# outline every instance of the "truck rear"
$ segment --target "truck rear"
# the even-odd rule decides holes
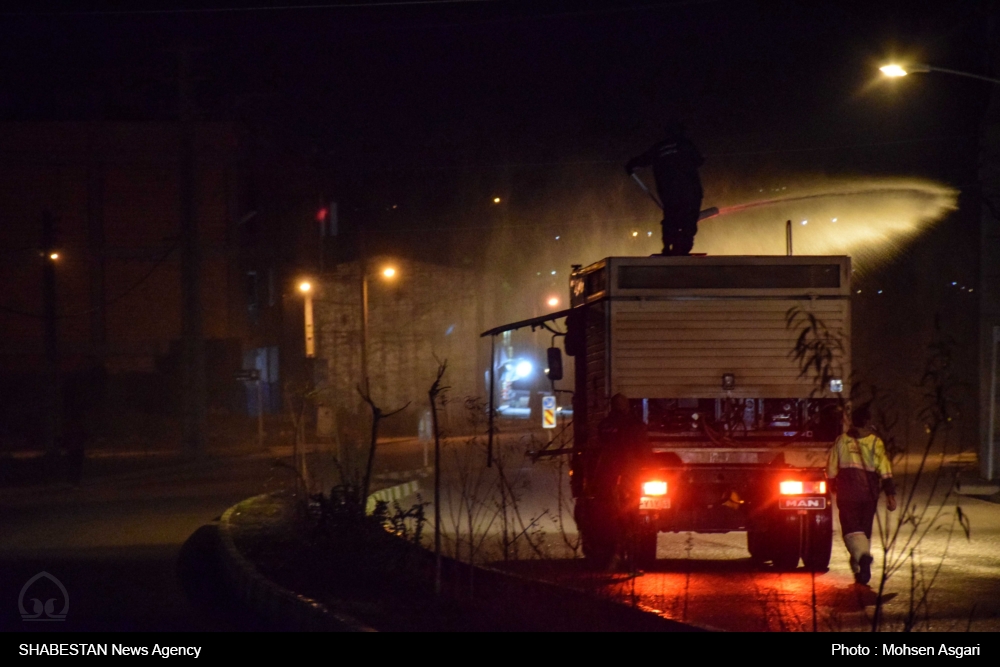
[[[842,428],[841,399],[850,391],[850,261],[849,257],[769,256],[669,257],[610,257],[586,267],[575,267],[570,280],[572,308],[567,315],[566,352],[574,357],[575,379],[571,485],[575,501],[575,516],[587,558],[602,566],[617,552],[632,556],[642,567],[655,558],[657,533],[673,531],[708,533],[746,531],[751,558],[783,569],[796,568],[801,559],[807,568],[821,572],[828,567],[832,543],[831,495],[825,474],[827,452]],[[644,421],[648,443],[642,462],[618,477],[615,490],[598,483],[610,458],[598,428],[614,395],[623,393],[635,418]],[[834,345],[825,368],[833,372],[819,382],[813,372],[803,372],[793,353],[801,331],[787,322],[794,309],[822,325]]]

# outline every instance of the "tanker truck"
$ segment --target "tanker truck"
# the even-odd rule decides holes
[[[655,559],[658,532],[746,533],[749,555],[755,563],[785,570],[803,565],[814,572],[827,570],[833,543],[831,489],[824,472],[829,449],[843,427],[843,399],[850,392],[850,258],[838,256],[655,256],[645,257],[609,257],[585,267],[574,266],[570,278],[570,309],[491,330],[486,334],[565,319],[564,349],[572,359],[574,373],[572,439],[535,455],[569,455],[574,514],[586,559],[603,568],[617,554],[645,568]],[[618,477],[614,487],[599,482],[612,459],[598,429],[614,395],[624,394],[634,417],[646,423],[645,452],[642,462]],[[828,340],[834,341],[823,379],[806,369],[793,353],[802,331],[788,323],[793,311],[822,324]]]

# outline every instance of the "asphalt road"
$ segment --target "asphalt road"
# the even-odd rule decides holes
[[[253,630],[262,628],[261,622],[234,603],[220,586],[209,524],[231,505],[247,497],[287,485],[289,472],[272,467],[272,459],[262,456],[229,456],[192,464],[162,465],[83,481],[79,489],[64,485],[0,490],[0,631],[179,631]],[[42,570],[54,576],[63,586],[71,601],[64,621],[35,622],[22,620],[18,600],[24,584]],[[53,612],[60,613],[64,598],[53,583],[42,579],[27,591],[24,603],[29,614],[33,612],[31,598],[54,599]]]
[[[0,489],[0,631],[99,630],[261,630],[269,628],[232,601],[220,586],[213,558],[211,522],[229,506],[249,496],[289,486],[291,471],[273,466],[274,455],[242,455],[85,480],[81,488],[55,487]],[[526,437],[505,438],[497,449],[497,465],[485,469],[485,451],[458,438],[446,440],[443,456],[442,523],[447,551],[454,552],[457,537],[463,557],[473,548],[478,562],[488,561],[530,576],[552,580],[680,621],[707,628],[759,631],[859,630],[869,628],[876,593],[854,586],[838,531],[830,571],[815,576],[803,571],[781,573],[753,568],[745,550],[745,534],[660,534],[657,565],[637,577],[589,571],[579,556],[565,469],[556,461],[533,463],[524,458]],[[911,572],[929,583],[926,604],[917,608],[917,629],[1000,631],[1000,505],[963,496],[959,501],[971,527],[971,539],[951,523],[955,499],[950,498],[940,521],[914,549],[911,569],[910,549],[899,545],[890,553],[905,556],[887,583],[884,596],[888,627],[895,629],[910,610]],[[22,620],[17,601],[24,583],[43,570],[63,583],[71,603],[65,620],[41,623]],[[389,481],[392,473],[422,469],[424,447],[414,439],[381,442],[374,469]],[[38,581],[24,600],[30,615],[32,598],[56,599],[56,614],[63,598],[50,582]],[[420,492],[424,502],[433,498],[432,477],[423,477]],[[922,490],[914,502],[927,504],[928,494]],[[876,565],[882,562],[882,550],[876,545]],[[316,456],[314,468],[320,470],[322,456]]]

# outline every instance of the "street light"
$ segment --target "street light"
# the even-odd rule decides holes
[[[1000,342],[1000,326],[996,325],[996,297],[990,297],[990,290],[980,288],[980,334],[981,338],[979,354],[981,367],[991,362],[989,377],[989,391],[986,390],[986,376],[980,373],[980,406],[982,407],[988,393],[989,406],[987,412],[988,423],[984,424],[980,416],[980,473],[984,479],[992,481],[997,473],[996,465],[995,430],[997,387],[997,347]],[[912,73],[922,73],[937,72],[970,78],[1000,85],[1000,79],[977,74],[923,64],[906,65],[888,64],[879,68],[885,76],[896,78]],[[997,251],[995,245],[988,245],[986,239],[993,235],[992,219],[987,223],[988,213],[984,213],[981,223],[980,268],[980,281],[985,287],[988,267],[993,265]],[[991,346],[989,355],[984,350],[987,340]],[[985,191],[987,183],[981,176],[981,185]],[[991,152],[988,146],[985,154]]]
[[[308,281],[302,281],[298,286],[304,297],[305,344],[305,356],[308,358],[315,358],[314,318],[313,317],[312,284]]]
[[[368,356],[367,351],[369,323],[368,286],[368,279],[369,267],[367,261],[360,260],[361,286],[362,318],[361,361],[361,376],[367,391],[368,377]],[[381,275],[386,279],[391,279],[395,278],[397,271],[393,266],[387,266],[381,271]]]
[[[986,81],[993,83],[1000,84],[1000,79],[980,75],[951,69],[921,64],[905,64],[892,63],[879,67],[880,71],[886,76],[890,78],[897,78],[905,76],[912,73],[923,73],[936,72],[949,74]]]

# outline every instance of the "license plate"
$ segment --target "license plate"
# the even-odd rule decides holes
[[[645,497],[641,497],[639,510],[662,510],[670,508],[670,498]]]
[[[825,497],[799,497],[795,498],[783,498],[779,499],[779,509],[790,510],[823,510],[827,506]]]

